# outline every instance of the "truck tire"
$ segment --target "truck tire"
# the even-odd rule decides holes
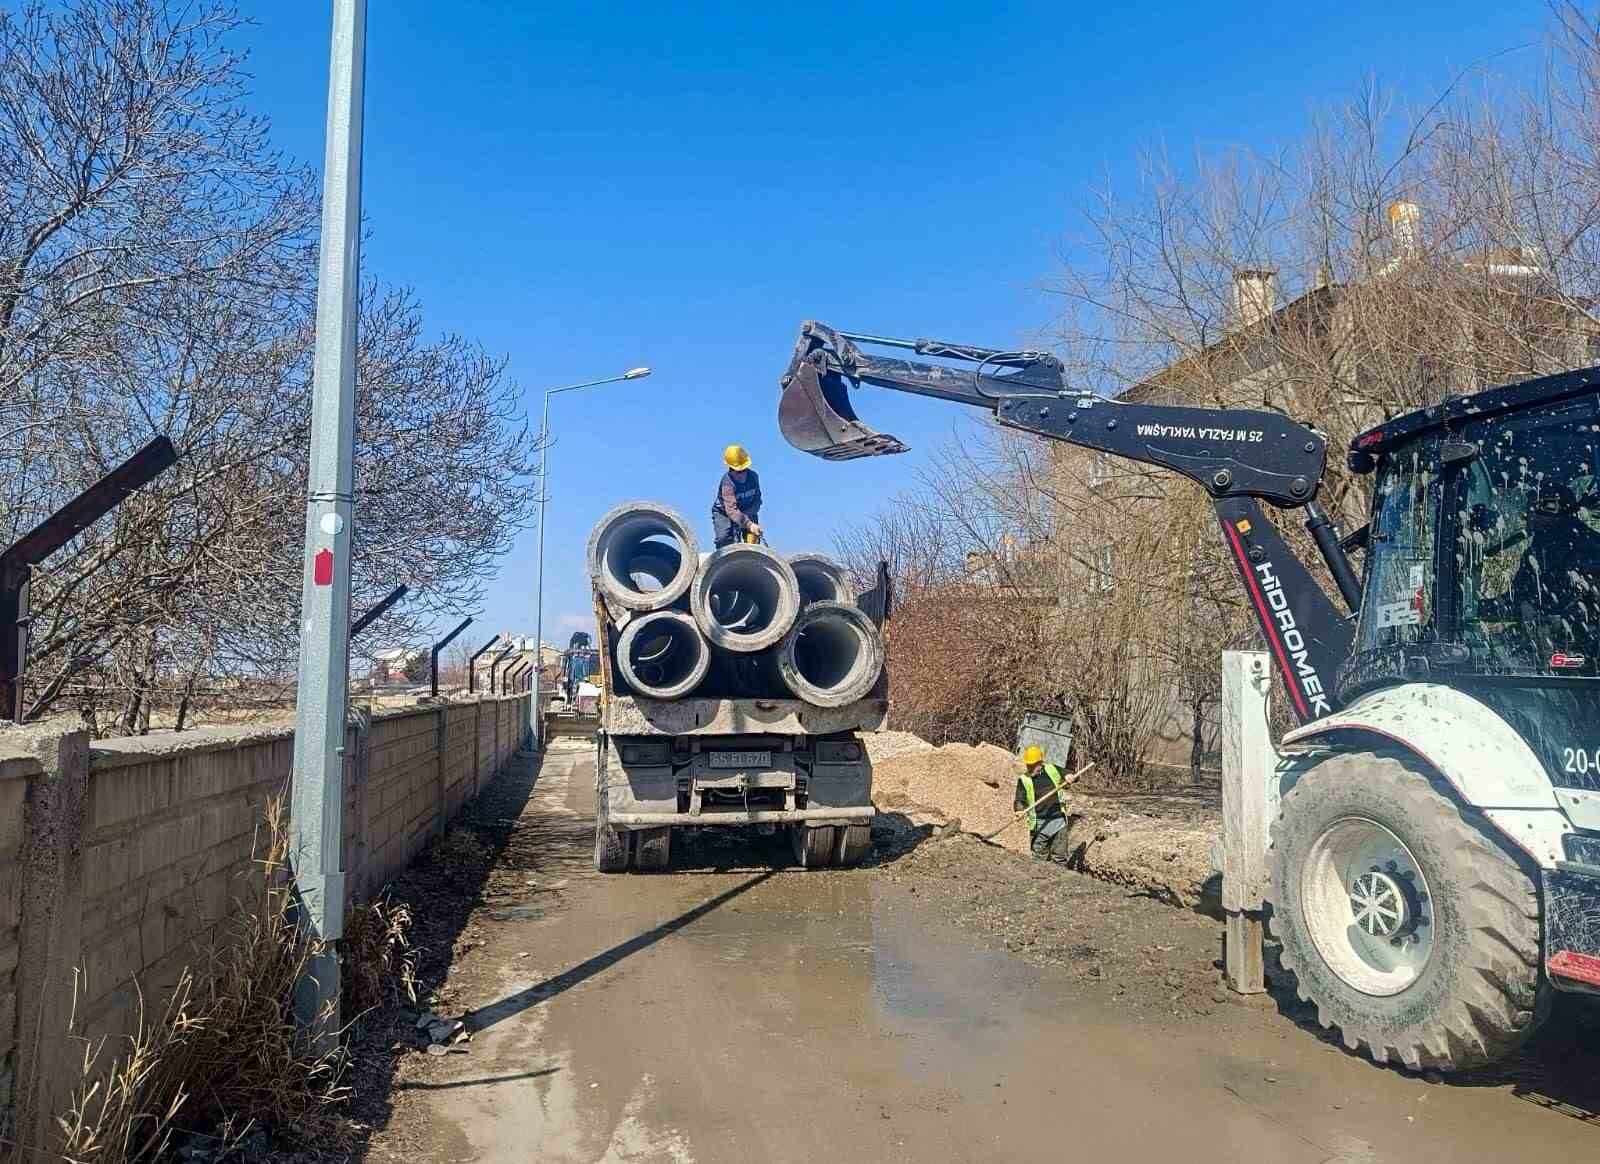
[[[1527,1039],[1548,1010],[1548,987],[1541,982],[1539,901],[1535,883],[1510,855],[1408,755],[1383,752],[1352,752],[1329,757],[1308,770],[1285,795],[1270,833],[1271,931],[1282,944],[1281,963],[1296,976],[1298,997],[1314,1005],[1320,1025],[1338,1030],[1347,1048],[1415,1070],[1460,1071],[1503,1058]]]
[[[631,835],[628,831],[611,828],[608,823],[608,798],[606,788],[608,750],[603,741],[596,746],[596,802],[594,864],[597,871],[606,874],[625,872],[630,864]]]
[[[606,823],[604,813],[599,811],[596,818],[595,833],[594,863],[597,871],[606,874],[626,872],[629,864],[631,841],[630,832],[609,827]]]
[[[668,869],[670,861],[672,827],[668,826],[638,830],[634,842],[634,868],[639,871],[659,871]]]
[[[795,859],[802,868],[811,869],[827,866],[832,858],[836,847],[835,828],[831,826],[814,827],[798,824],[791,826],[791,844]]]
[[[837,835],[833,857],[833,863],[840,867],[854,867],[860,864],[871,848],[871,825],[850,825],[835,828]]]

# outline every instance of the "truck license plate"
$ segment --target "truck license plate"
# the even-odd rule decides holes
[[[714,769],[733,769],[771,766],[771,754],[769,750],[755,751],[715,752],[709,753],[709,766]]]

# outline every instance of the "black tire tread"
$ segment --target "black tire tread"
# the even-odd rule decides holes
[[[1460,909],[1472,934],[1469,965],[1463,965],[1454,995],[1399,1043],[1355,1022],[1339,1022],[1325,1001],[1312,997],[1301,967],[1303,939],[1310,957],[1318,957],[1308,938],[1297,935],[1292,921],[1274,911],[1268,927],[1282,945],[1280,964],[1295,975],[1297,996],[1315,1007],[1320,1026],[1338,1031],[1346,1048],[1369,1054],[1376,1062],[1398,1062],[1414,1070],[1460,1071],[1481,1066],[1510,1054],[1528,1038],[1548,1010],[1548,990],[1540,981],[1540,921],[1538,892],[1533,880],[1502,846],[1494,842],[1413,757],[1396,752],[1362,752],[1337,755],[1308,772],[1284,797],[1272,826],[1272,884],[1277,898],[1282,875],[1276,855],[1285,845],[1288,820],[1313,780],[1352,778],[1323,770],[1350,760],[1364,768],[1363,778],[1391,781],[1393,789],[1430,818],[1430,827],[1440,830],[1439,848],[1469,851],[1477,877],[1463,886]]]
[[[610,828],[607,822],[606,789],[607,756],[605,747],[597,747],[596,766],[596,798],[594,864],[596,870],[604,875],[627,872],[631,856],[631,836],[627,831]]]

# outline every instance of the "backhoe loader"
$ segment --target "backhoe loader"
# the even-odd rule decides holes
[[[1490,388],[1388,420],[1355,437],[1346,455],[1352,472],[1374,475],[1369,524],[1343,538],[1319,503],[1328,445],[1321,433],[1275,412],[1126,403],[1070,388],[1054,355],[848,333],[808,321],[780,383],[779,427],[794,447],[832,461],[899,453],[907,446],[859,420],[850,393],[871,384],[985,409],[1002,425],[1172,471],[1203,487],[1299,726],[1279,741],[1278,816],[1271,827],[1269,924],[1300,994],[1351,1049],[1416,1070],[1470,1069],[1512,1053],[1547,1015],[1553,991],[1600,993],[1600,367]],[[1340,601],[1329,598],[1262,507],[1301,517]]]

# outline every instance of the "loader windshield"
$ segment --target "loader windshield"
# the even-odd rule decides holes
[[[1600,676],[1600,500],[1600,420],[1594,396],[1587,396],[1552,406],[1466,424],[1461,435],[1478,446],[1481,455],[1462,468],[1451,492],[1457,551],[1453,567],[1460,639],[1469,650],[1470,669],[1481,674],[1572,676]]]
[[[1441,476],[1437,464],[1438,437],[1431,435],[1388,454],[1376,481],[1367,572],[1356,650],[1364,652],[1414,644],[1431,631],[1433,623],[1433,589],[1435,565],[1435,536],[1441,491]]]

